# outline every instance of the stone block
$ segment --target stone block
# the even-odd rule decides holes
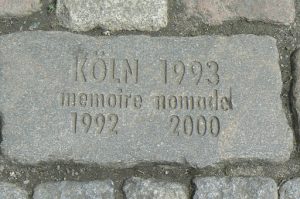
[[[3,199],[28,199],[28,192],[23,189],[13,184],[4,182],[0,182],[0,198]]]
[[[279,192],[280,199],[299,199],[300,197],[300,178],[296,178],[291,180],[290,180],[286,182],[280,187]]]
[[[136,0],[128,0],[124,1],[108,0],[58,0],[56,13],[61,25],[75,31],[87,31],[99,27],[108,30],[116,31],[123,30],[156,31],[166,26],[168,22],[168,4],[167,0],[142,0],[144,1]]]
[[[42,4],[40,0],[0,0],[0,17],[5,17],[24,16],[29,15],[33,13],[34,12],[40,11]]]
[[[273,179],[257,177],[212,177],[200,178],[200,177],[193,180],[196,186],[196,190],[193,199],[214,199],[218,198],[227,199],[277,199],[278,197],[277,189],[277,185]]]
[[[185,8],[185,12],[188,18],[193,16],[200,18],[203,22],[212,25],[221,25],[224,21],[233,20],[245,19],[251,21],[262,21],[267,23],[271,23],[282,24],[288,25],[294,22],[295,16],[295,5],[294,0],[233,0],[181,0],[181,1]]]
[[[269,36],[239,35],[229,37],[223,36],[202,36],[190,38],[178,37],[159,37],[137,36],[103,37],[96,38],[64,32],[50,32],[36,31],[0,36],[0,110],[4,124],[2,129],[3,139],[1,145],[3,154],[22,163],[35,164],[44,161],[73,161],[83,163],[97,163],[102,165],[129,167],[142,162],[177,163],[198,167],[203,167],[224,161],[239,159],[259,159],[267,161],[281,162],[288,160],[293,147],[293,134],[288,124],[280,97],[282,86],[278,52],[275,39]]]
[[[128,179],[125,183],[123,189],[126,199],[139,199],[143,198],[160,199],[188,199],[189,197],[189,191],[187,187],[181,184],[172,182],[168,182],[154,179],[145,179],[135,177]]]
[[[89,199],[115,199],[114,188],[113,182],[109,180],[104,181],[79,182],[72,181],[54,182],[44,183],[37,186],[34,191],[33,199]]]

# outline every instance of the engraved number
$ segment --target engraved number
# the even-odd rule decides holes
[[[183,121],[184,127],[184,133],[189,136],[191,136],[193,132],[193,120],[191,116],[186,116],[184,119],[184,123]]]
[[[174,73],[176,76],[176,77],[178,84],[182,84],[181,83],[184,77],[185,73],[185,66],[183,62],[182,61],[178,61],[174,66],[173,68],[174,72]]]
[[[117,131],[115,129],[117,125],[118,121],[118,116],[114,114],[110,114],[109,116],[108,114],[108,119],[111,123],[109,131],[112,133],[118,134],[117,133]]]
[[[84,127],[84,132],[87,133],[88,133],[88,132],[90,129],[92,121],[92,116],[90,114],[86,113],[85,112],[82,116],[82,124]]]
[[[204,76],[203,81],[206,80],[208,84],[213,85],[218,85],[220,81],[220,77],[218,73],[219,71],[219,66],[216,61],[211,61],[207,62],[205,68],[199,61],[195,61],[188,63],[184,63],[183,61],[179,60],[175,62],[170,62],[166,60],[160,60],[161,65],[162,69],[162,74],[163,80],[165,84],[171,83],[179,85],[184,81],[188,81],[188,80],[192,79],[196,85],[199,85],[202,80],[203,75]]]
[[[217,63],[213,61],[211,61],[207,63],[208,68],[212,71],[210,71],[211,73],[211,77],[207,79],[208,82],[212,84],[217,85],[219,82],[219,77],[218,73],[219,67]]]
[[[98,129],[97,133],[100,134],[101,134],[104,127],[105,121],[105,116],[102,114],[98,114],[95,119],[95,121],[97,125]]]
[[[172,115],[170,119],[172,131],[173,133],[179,135],[178,126],[179,126],[179,122],[180,120],[178,116],[174,115]],[[175,125],[172,125],[173,124]]]
[[[88,133],[94,129],[95,129],[96,134],[101,134],[105,128],[110,133],[112,133],[117,134],[117,130],[116,130],[119,119],[117,114],[108,114],[106,117],[105,115],[100,113],[94,116],[88,113],[83,113],[82,115],[78,115],[78,113],[74,112],[71,113],[72,119],[72,130],[75,135],[79,131],[83,130],[84,133]]]
[[[207,126],[205,117],[201,115],[197,120],[197,133],[202,136],[204,136],[206,134],[206,130]]]
[[[197,78],[196,83],[197,86],[200,82],[202,75],[202,66],[200,62],[195,61],[192,63],[191,70],[191,71],[194,76],[195,77]]]
[[[218,118],[214,116],[213,116],[210,121],[210,127],[209,125],[210,132],[213,136],[217,137],[219,135],[220,127],[220,123]]]
[[[188,136],[192,136],[193,132],[201,136],[203,136],[209,133],[215,137],[219,136],[220,130],[220,124],[219,120],[216,116],[210,117],[207,121],[205,117],[201,115],[195,119],[191,116],[187,115],[181,121],[180,117],[176,115],[172,115],[170,118],[171,131],[175,134],[179,136],[180,134],[184,134]]]

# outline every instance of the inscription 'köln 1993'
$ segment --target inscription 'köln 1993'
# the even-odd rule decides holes
[[[76,65],[72,68],[73,74],[72,79],[74,82],[108,84],[115,84],[119,87],[118,92],[112,93],[88,93],[83,91],[79,93],[69,92],[61,92],[59,98],[59,103],[61,107],[79,107],[105,110],[111,112],[107,114],[101,113],[93,114],[86,112],[83,113],[71,112],[72,125],[73,133],[94,133],[96,136],[104,133],[115,135],[122,132],[118,125],[122,119],[117,113],[121,110],[125,111],[128,109],[139,111],[143,108],[145,102],[151,102],[152,111],[179,111],[178,115],[174,114],[170,114],[168,119],[169,123],[169,131],[174,135],[182,135],[191,136],[195,134],[201,136],[208,134],[212,136],[217,137],[221,131],[222,123],[217,116],[206,117],[200,114],[196,116],[192,115],[181,116],[180,111],[224,111],[222,112],[233,110],[232,99],[232,88],[227,89],[228,96],[221,96],[220,91],[213,88],[220,83],[219,64],[215,61],[200,62],[199,60],[194,60],[188,61],[159,59],[158,61],[161,79],[161,84],[166,85],[170,84],[179,86],[185,83],[192,84],[200,86],[204,84],[211,87],[212,92],[194,96],[186,95],[177,95],[163,94],[151,96],[147,96],[136,93],[127,93],[122,89],[122,85],[142,84],[140,78],[142,71],[140,66],[141,62],[137,59],[119,59],[106,57],[104,52],[97,51],[92,53],[79,53],[76,57]],[[151,98],[151,100],[145,100],[145,98]]]

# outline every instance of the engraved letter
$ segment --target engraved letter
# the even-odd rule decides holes
[[[116,65],[116,61],[115,59],[111,59],[110,62],[110,67],[111,67],[109,71],[110,84],[111,83],[120,83],[120,79],[115,77],[116,70],[115,72]]]
[[[61,93],[61,106],[75,106],[75,100],[76,98],[75,93]]]
[[[155,99],[156,109],[160,110],[158,109],[165,109],[166,107],[165,100],[165,96],[163,95],[159,96],[155,96]]]
[[[124,75],[124,82],[127,83],[128,83],[128,75],[133,76],[134,82],[136,85],[138,82],[138,60],[134,60],[133,65],[132,63],[132,67],[130,64],[128,59],[125,59],[123,62],[123,72],[122,72]]]
[[[168,98],[169,103],[169,107],[172,109],[176,109],[177,107],[177,98],[174,96],[169,96],[169,100]]]
[[[86,82],[86,77],[84,73],[84,68],[86,64],[87,60],[87,54],[84,55],[80,53],[80,54],[76,56],[76,66],[75,81],[81,81]]]
[[[116,95],[114,94],[110,94],[109,93],[108,98],[107,102],[108,100],[108,105],[112,108],[114,108],[116,105]]]
[[[80,107],[85,107],[87,104],[87,95],[83,93],[80,93],[79,96],[79,104],[82,106]]]
[[[95,80],[99,82],[100,82],[104,81],[106,76],[107,70],[106,64],[104,60],[103,59],[99,59],[93,66],[92,71],[92,75]],[[98,72],[98,76],[97,73],[97,67],[99,71]]]

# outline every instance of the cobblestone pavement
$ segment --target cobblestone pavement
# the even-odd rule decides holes
[[[220,199],[278,199],[300,199],[300,136],[299,132],[300,92],[300,46],[298,41],[300,37],[300,0],[173,0],[85,0],[0,0],[0,130],[1,134],[0,169],[0,198],[9,199],[91,199],[95,198],[138,199],[150,198],[163,199]]]

